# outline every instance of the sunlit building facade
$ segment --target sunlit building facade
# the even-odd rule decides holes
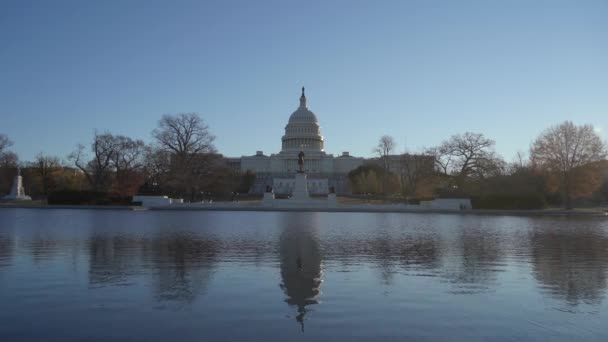
[[[285,127],[285,132],[281,139],[281,149],[279,153],[267,155],[258,150],[254,155],[226,159],[232,171],[241,173],[250,170],[256,174],[256,179],[249,192],[253,194],[262,194],[269,185],[277,195],[290,195],[294,186],[294,173],[298,171],[298,153],[302,150],[305,154],[304,170],[307,174],[309,194],[322,195],[329,193],[331,189],[340,194],[350,193],[348,182],[348,173],[367,162],[383,164],[381,160],[374,158],[369,159],[351,156],[347,151],[336,157],[325,152],[325,140],[321,133],[320,125],[316,115],[308,107],[304,87],[302,92],[297,109],[291,114]],[[402,174],[406,172],[414,172],[417,168],[433,169],[434,160],[432,156],[422,155],[403,154],[401,155],[390,155],[388,159],[390,171],[396,174]]]
[[[347,179],[348,173],[364,163],[364,158],[351,156],[348,151],[337,157],[325,152],[325,143],[324,138],[321,134],[320,125],[316,115],[308,109],[304,87],[302,90],[299,106],[290,116],[281,140],[281,152],[274,154],[266,155],[261,151],[257,151],[255,155],[236,158],[228,158],[229,164],[234,171],[244,172],[248,170],[255,172],[256,180],[249,193],[261,193],[270,185],[276,194],[290,194],[293,187],[294,178],[293,174],[298,170],[298,152],[303,151],[305,155],[304,171],[308,174],[309,191],[313,194],[327,194],[332,188],[339,193],[348,192]]]

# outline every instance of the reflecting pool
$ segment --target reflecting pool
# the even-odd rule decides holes
[[[420,340],[480,340],[608,341],[608,305],[606,300],[608,269],[608,219],[600,218],[473,216],[429,214],[250,212],[0,209],[0,341],[245,341],[296,340],[325,341]]]

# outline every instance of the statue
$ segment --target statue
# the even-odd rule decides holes
[[[300,151],[298,155],[298,159],[299,173],[304,173],[304,159],[305,155],[303,151]]]
[[[15,201],[30,201],[31,197],[25,194],[23,183],[23,178],[21,175],[21,168],[17,166],[17,174],[14,178],[13,187],[12,185],[11,192],[7,195],[1,198],[4,200]]]

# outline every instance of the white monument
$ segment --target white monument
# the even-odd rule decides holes
[[[23,186],[21,173],[20,168],[17,168],[17,174],[14,180],[13,185],[9,194],[3,197],[4,200],[19,201],[30,201],[31,197],[25,194],[24,188]]]
[[[308,186],[307,181],[307,177],[306,173],[301,173],[299,172],[295,174],[295,181],[294,186],[290,200],[293,201],[308,201],[310,197],[309,196]]]

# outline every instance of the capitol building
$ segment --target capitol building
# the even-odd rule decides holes
[[[256,173],[256,179],[249,193],[263,193],[268,185],[275,193],[289,195],[294,187],[294,175],[298,169],[298,152],[303,151],[305,155],[304,170],[307,174],[309,193],[321,195],[329,193],[331,188],[338,193],[348,193],[347,178],[348,173],[366,162],[365,158],[351,156],[348,152],[344,152],[338,157],[325,153],[325,141],[321,133],[319,122],[316,115],[307,107],[307,100],[303,86],[298,108],[290,116],[281,139],[281,152],[267,155],[258,150],[255,155],[236,158],[227,158],[232,169],[237,172],[245,172],[249,170]]]

